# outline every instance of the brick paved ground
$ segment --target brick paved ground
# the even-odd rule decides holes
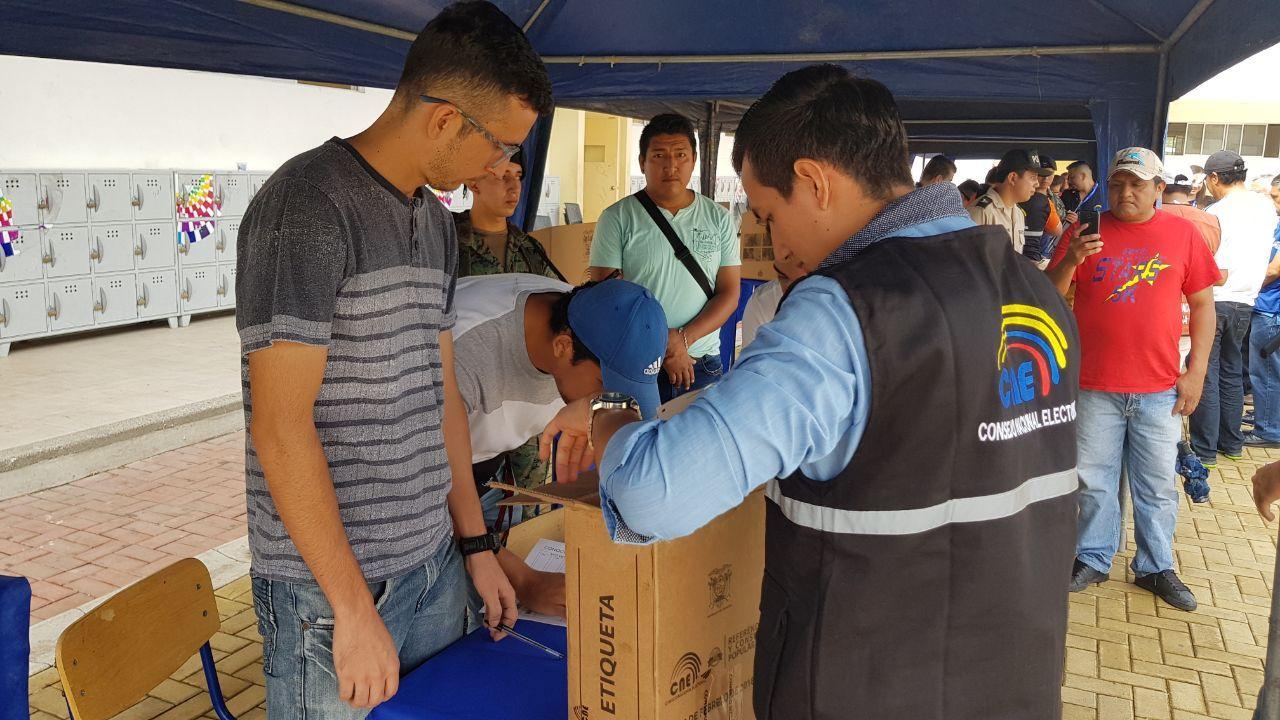
[[[1252,506],[1248,481],[1257,465],[1280,457],[1280,452],[1251,451],[1244,462],[1223,462],[1213,476],[1213,503],[1194,507],[1184,501],[1175,544],[1182,577],[1198,596],[1201,608],[1195,613],[1178,612],[1131,585],[1132,575],[1118,568],[1130,558],[1118,559],[1111,582],[1072,597],[1063,697],[1065,719],[1127,720],[1131,718],[1171,720],[1250,720],[1262,677],[1275,550],[1276,529],[1264,526]],[[264,718],[260,647],[247,577],[218,590],[223,628],[213,641],[224,688],[237,717],[258,720]],[[144,701],[121,716],[127,720],[186,720],[212,716],[197,659],[192,659]],[[30,701],[34,720],[66,717],[55,670],[32,676]]]
[[[65,485],[0,502],[0,574],[24,575],[32,581],[32,622],[49,618],[127,585],[181,558],[194,556],[246,535],[243,466],[243,436],[240,432],[165,453]]]

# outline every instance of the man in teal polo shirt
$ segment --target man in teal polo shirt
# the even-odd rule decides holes
[[[670,328],[659,388],[663,402],[689,390],[699,389],[718,380],[723,370],[719,350],[719,330],[737,308],[740,289],[740,255],[735,223],[727,210],[688,188],[696,162],[696,138],[692,122],[678,115],[662,114],[649,121],[640,137],[640,162],[647,181],[644,189],[607,208],[600,216],[590,252],[591,280],[601,280],[616,272],[653,292],[665,311]],[[643,203],[649,199],[692,257],[700,278],[677,255],[674,247]]]

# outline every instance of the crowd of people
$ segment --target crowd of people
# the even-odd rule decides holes
[[[1127,475],[1136,521],[1135,582],[1181,610],[1197,603],[1175,572],[1172,546],[1178,501],[1174,470],[1184,417],[1201,462],[1239,456],[1242,446],[1280,447],[1280,227],[1280,181],[1267,199],[1244,188],[1245,161],[1225,151],[1205,163],[1207,203],[1184,178],[1169,178],[1152,150],[1125,148],[1105,168],[1105,192],[1089,162],[1077,161],[1060,177],[1055,161],[1025,149],[1008,151],[982,182],[955,182],[956,163],[935,156],[917,183],[911,176],[906,132],[889,89],[832,64],[787,73],[743,115],[732,154],[755,216],[772,239],[778,279],[755,290],[744,312],[743,349],[727,375],[716,335],[740,303],[740,249],[733,215],[688,187],[699,153],[693,122],[672,113],[651,118],[638,141],[645,187],[602,212],[590,251],[590,283],[570,286],[539,243],[509,221],[520,201],[524,136],[553,106],[548,72],[520,30],[491,3],[449,5],[416,38],[391,103],[371,127],[348,139],[335,138],[287,162],[259,191],[240,227],[237,295],[247,427],[246,470],[254,602],[261,631],[271,717],[359,718],[397,691],[399,678],[477,625],[500,640],[517,620],[517,606],[564,616],[564,575],[535,571],[504,548],[497,530],[522,520],[490,482],[522,487],[572,479],[594,464],[606,528],[616,542],[646,543],[688,535],[764,486],[767,502],[765,577],[756,645],[754,705],[759,718],[909,717],[924,720],[1058,718],[1068,592],[1107,580],[1121,535],[1121,474]],[[427,190],[466,184],[475,199],[470,212],[451,215]],[[658,405],[699,391],[686,411],[659,422]],[[1264,476],[1258,503],[1280,493],[1280,467]],[[1255,402],[1252,432],[1241,432],[1248,382]],[[1180,353],[1184,298],[1189,307],[1190,353]]]

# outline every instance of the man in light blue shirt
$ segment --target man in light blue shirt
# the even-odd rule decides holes
[[[853,707],[866,717],[909,717],[915,720],[1047,720],[1058,716],[1068,602],[1061,588],[1069,579],[1075,536],[1075,410],[1080,352],[1070,311],[1047,278],[996,229],[973,226],[955,186],[941,184],[913,190],[904,131],[893,98],[884,86],[827,64],[789,72],[747,112],[739,127],[733,155],[754,214],[772,235],[775,248],[815,271],[797,283],[728,376],[667,422],[639,422],[630,399],[610,393],[566,405],[543,435],[544,456],[560,434],[555,464],[562,479],[594,460],[599,466],[601,504],[607,528],[618,542],[643,543],[689,535],[767,483],[764,580],[756,648],[754,704],[757,718],[843,718]],[[932,424],[929,447],[918,446],[912,431],[921,420]]]

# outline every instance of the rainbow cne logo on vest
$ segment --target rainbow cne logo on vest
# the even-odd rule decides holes
[[[1041,308],[1023,304],[1011,304],[1002,306],[1001,338],[997,362],[999,373],[997,388],[1003,407],[1008,408],[1031,402],[1037,397],[1047,397],[1052,388],[1061,381],[1061,372],[1067,365],[1067,340],[1059,325]]]

